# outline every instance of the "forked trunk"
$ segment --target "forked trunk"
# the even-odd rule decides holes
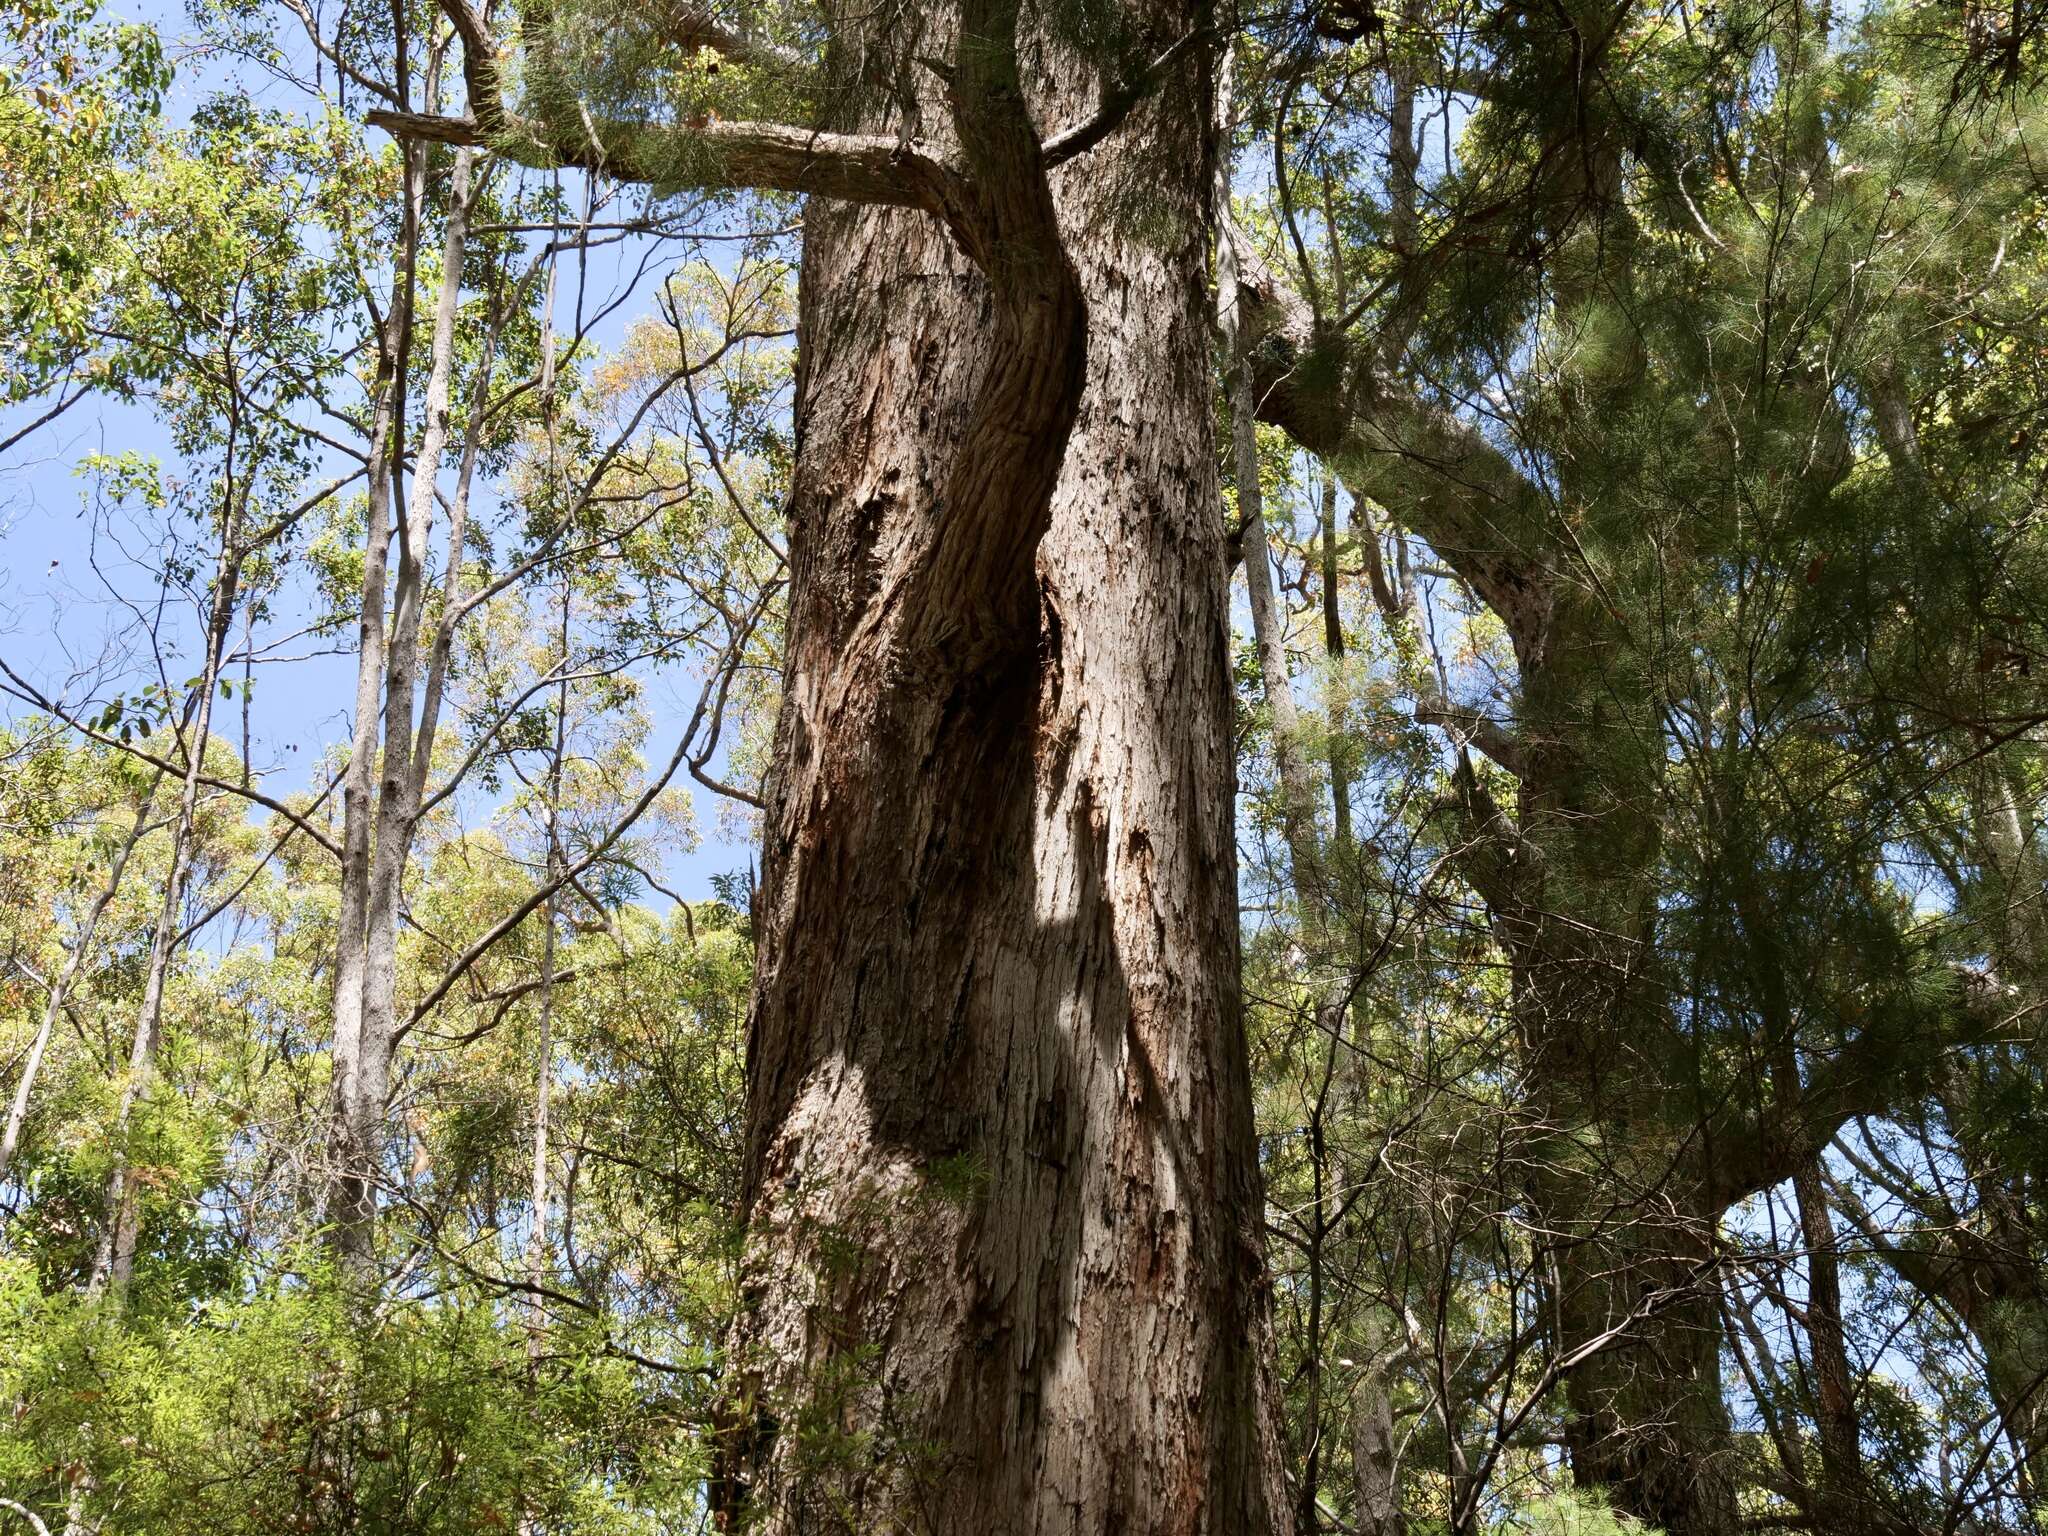
[[[425,712],[416,709],[423,660],[433,669],[445,663],[445,640],[423,655],[421,624],[429,598],[427,558],[439,469],[450,431],[450,391],[473,158],[466,148],[454,157],[421,435],[409,502],[397,531],[398,561],[387,628],[384,617],[395,475],[373,475],[366,549],[354,733],[344,785],[344,829],[330,1121],[332,1176],[330,1240],[343,1270],[360,1286],[372,1278],[393,1054],[399,1037],[398,942],[403,881],[414,842],[442,694],[430,669]],[[379,396],[370,457],[377,464],[402,417],[403,369]],[[407,307],[396,294],[382,348],[393,357],[409,351]],[[417,229],[422,171],[408,160],[409,244]],[[453,522],[446,567],[451,595],[461,566],[461,512]]]
[[[1268,1394],[1260,1187],[1238,993],[1230,697],[1211,408],[1208,190],[1207,73],[1189,62],[1108,141],[1050,176],[1059,230],[1085,305],[1085,349],[1051,429],[1012,472],[1046,479],[1015,569],[986,589],[929,569],[958,496],[960,457],[988,382],[1013,366],[1000,299],[934,219],[814,203],[806,222],[790,647],[758,913],[761,943],[750,1033],[749,1243],[722,1507],[771,1531],[1271,1533],[1287,1506]],[[1030,38],[1019,51],[1039,129],[1063,127],[1094,107],[1092,71]],[[1138,21],[1168,43],[1196,22],[1174,7]]]

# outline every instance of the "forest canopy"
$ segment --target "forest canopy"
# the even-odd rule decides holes
[[[0,33],[0,1530],[52,1535],[725,1532],[1033,1536],[1735,1536],[2042,1532],[2048,1505],[2048,12],[1967,0],[942,0],[854,9],[769,0],[188,0],[16,0]]]

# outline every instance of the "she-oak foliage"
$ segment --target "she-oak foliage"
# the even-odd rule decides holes
[[[569,1531],[2028,1532],[2048,1509],[2048,1265],[2043,1054],[2048,198],[2041,179],[2041,19],[2025,6],[1138,4],[790,8],[203,5],[145,26],[78,1],[16,8],[0,59],[0,452],[75,468],[83,507],[61,559],[115,615],[87,649],[42,641],[43,599],[17,569],[0,640],[0,1090],[0,1522],[58,1532]],[[717,826],[737,846],[708,895],[678,858]]]

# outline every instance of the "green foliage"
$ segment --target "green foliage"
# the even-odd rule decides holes
[[[314,1156],[325,993],[295,963],[331,910],[257,867],[239,899],[251,925],[242,943],[182,966],[169,1005],[159,1089],[146,1098],[125,1147],[145,1192],[138,1276],[118,1316],[84,1291],[112,1147],[96,1129],[110,1118],[114,1076],[94,1034],[57,1042],[40,1080],[0,1251],[0,1397],[14,1406],[0,1431],[0,1484],[56,1522],[75,1496],[123,1529],[170,1532],[509,1529],[525,1517],[618,1533],[667,1530],[701,1488],[709,1361],[731,1313],[742,1003],[752,963],[745,930],[720,906],[665,917],[622,907],[618,930],[565,943],[556,1020],[556,1134],[578,1153],[559,1240],[576,1264],[563,1281],[581,1303],[539,1321],[479,1260],[521,1183],[535,1044],[531,1001],[461,1044],[433,1043],[414,1076],[408,1203],[421,1216],[417,1275],[366,1323],[334,1279],[285,1166]],[[90,890],[128,817],[135,776],[117,755],[79,752],[36,732],[5,741],[0,808],[36,806],[40,815],[0,845],[14,953],[55,952],[68,905],[41,892]],[[94,965],[72,1008],[117,1026],[134,1005],[152,870],[168,853],[161,830],[147,837],[93,948]],[[511,892],[477,888],[478,856],[450,848],[427,869],[414,908],[444,933],[486,921]],[[203,820],[210,890],[242,886],[266,835],[217,810]],[[35,1024],[39,995],[18,984],[0,992],[0,1042],[13,1053]]]
[[[149,25],[106,18],[93,0],[35,0],[11,6],[0,28],[0,205],[7,209],[0,247],[0,308],[6,340],[0,343],[0,403],[22,402],[46,390],[75,388],[79,372],[95,373],[106,365],[95,353],[94,331],[101,306],[118,290],[119,275],[106,260],[108,231],[135,212],[126,205],[120,167],[146,143],[171,74],[160,39]]]
[[[70,1489],[86,1488],[130,1530],[285,1532],[368,1529],[430,1532],[511,1528],[523,1513],[607,1534],[659,1529],[702,1472],[686,1433],[687,1407],[618,1360],[578,1356],[533,1373],[521,1329],[479,1296],[449,1293],[429,1305],[399,1307],[367,1333],[316,1269],[211,1301],[180,1327],[116,1328],[74,1295],[44,1293],[16,1262],[0,1271],[9,1335],[27,1345],[8,1359],[1,1388],[16,1405],[10,1434],[0,1440],[0,1474],[14,1491],[36,1490],[46,1508],[61,1509]]]
[[[1653,1528],[1614,1512],[1600,1496],[1572,1490],[1542,1496],[1495,1526],[1499,1532],[1527,1532],[1534,1536],[1657,1536]]]

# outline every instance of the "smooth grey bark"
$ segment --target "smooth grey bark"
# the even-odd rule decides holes
[[[378,702],[384,668],[386,590],[389,576],[391,476],[389,462],[398,419],[403,335],[408,322],[405,288],[411,283],[411,247],[417,227],[416,191],[419,151],[406,152],[407,246],[380,334],[368,460],[369,477],[358,632],[358,665],[349,756],[342,777],[343,830],[339,871],[327,1185],[320,1195],[336,1252],[346,1267],[365,1268],[370,1257],[375,1198],[369,1148],[359,1146],[357,1118],[376,771],[380,739]]]
[[[344,821],[330,1120],[330,1239],[344,1270],[360,1284],[374,1267],[376,1217],[393,1051],[398,1037],[396,951],[403,878],[417,829],[439,711],[465,536],[459,512],[450,525],[445,614],[424,651],[420,634],[427,600],[426,560],[439,475],[450,432],[450,392],[475,154],[463,147],[455,155],[425,394],[425,417],[408,504],[395,528],[389,515],[396,469],[379,473],[400,431],[404,360],[409,350],[411,261],[404,261],[380,348],[379,392],[372,434],[372,486],[365,551],[354,734],[343,784]],[[424,150],[407,149],[408,250],[416,236],[424,198]],[[466,451],[457,507],[464,508],[473,454]],[[418,713],[422,660],[426,661],[426,711]],[[390,559],[394,534],[398,548],[394,581]]]

